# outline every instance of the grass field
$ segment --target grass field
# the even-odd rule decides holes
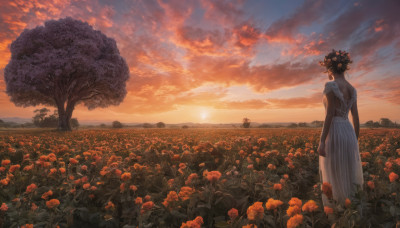
[[[324,184],[324,192],[318,174],[318,156],[316,152],[321,131],[317,129],[140,129],[100,130],[82,130],[64,133],[45,130],[0,131],[0,225],[7,227],[87,227],[306,227],[355,227],[395,227],[400,221],[399,179],[400,169],[400,130],[382,129],[362,129],[359,143],[363,166],[365,186],[341,211],[337,208],[324,208],[321,201],[321,194],[329,195],[329,186]]]

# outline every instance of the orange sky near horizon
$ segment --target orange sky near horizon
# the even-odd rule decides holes
[[[181,123],[186,122],[211,123],[240,123],[245,116],[253,122],[308,122],[325,119],[322,101],[323,84],[329,80],[318,63],[332,48],[349,51],[354,61],[346,77],[357,89],[360,121],[377,120],[384,116],[400,123],[400,17],[397,11],[400,7],[400,2],[395,0],[375,1],[350,1],[344,0],[332,2],[320,0],[314,1],[305,0],[292,2],[245,0],[158,0],[118,1],[96,0],[79,1],[75,0],[28,0],[0,1],[0,118],[12,117],[31,118],[34,110],[42,107],[15,107],[5,92],[4,69],[10,58],[9,44],[24,30],[41,25],[47,20],[63,18],[68,16],[85,21],[108,36],[115,39],[122,56],[126,59],[130,69],[130,78],[127,84],[128,95],[119,106],[111,106],[105,109],[88,110],[82,106],[77,106],[73,114],[80,122],[109,122],[118,120],[124,123],[149,122]]]

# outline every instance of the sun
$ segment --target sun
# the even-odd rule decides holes
[[[203,121],[207,119],[208,115],[208,112],[206,111],[202,111],[200,114],[200,116]]]

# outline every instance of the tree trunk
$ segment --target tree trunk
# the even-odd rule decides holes
[[[58,130],[63,131],[71,131],[70,118],[67,117],[69,116],[65,114],[67,113],[62,113],[64,114],[59,114],[59,123]]]
[[[74,111],[75,102],[68,102],[66,108],[64,108],[64,103],[58,105],[58,109],[59,119],[58,130],[63,131],[70,131],[72,130],[70,120],[71,120],[73,109]]]

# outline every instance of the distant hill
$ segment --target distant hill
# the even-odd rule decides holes
[[[32,122],[32,118],[28,118],[12,117],[0,117],[0,119],[4,121],[5,122],[12,122],[20,124],[26,123],[28,122]]]

